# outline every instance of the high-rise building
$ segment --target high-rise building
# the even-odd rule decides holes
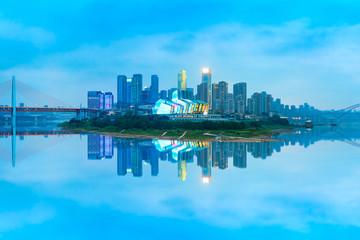
[[[152,75],[151,78],[150,97],[150,101],[151,103],[155,103],[159,98],[159,79],[157,75]]]
[[[185,91],[186,89],[186,83],[187,79],[186,72],[185,70],[181,70],[178,74],[178,90],[181,91]]]
[[[210,108],[212,108],[212,96],[211,98],[212,91],[212,72],[210,68],[203,68],[202,71],[202,83],[206,84],[207,86],[207,97],[208,101],[205,101],[210,104]]]
[[[266,94],[264,98],[264,110],[263,108],[262,112],[268,114],[272,111],[272,105],[273,99],[271,95],[272,94]]]
[[[234,100],[233,93],[228,93],[225,101],[225,112],[228,113],[233,113],[234,111]]]
[[[114,97],[112,93],[110,92],[106,92],[104,96],[104,102],[105,100],[104,109],[107,110],[112,110],[113,108]]]
[[[146,86],[142,92],[142,104],[151,104],[151,90],[149,86]]]
[[[212,111],[215,112],[221,112],[221,105],[220,92],[219,85],[218,83],[214,83],[213,85],[212,83]]]
[[[262,94],[260,93],[254,93],[252,97],[254,100],[254,111],[253,113],[259,116],[263,115],[262,114]]]
[[[99,110],[104,109],[105,105],[105,96],[104,92],[100,91],[88,91],[88,108],[93,109],[95,109]]]
[[[131,83],[131,104],[133,107],[137,107],[141,104],[142,96],[142,85],[143,81],[142,76],[141,74],[134,74]]]
[[[160,93],[160,99],[166,99],[167,97],[167,91],[165,90],[161,90]]]
[[[208,84],[204,83],[201,83],[201,84],[197,86],[197,100],[199,100],[207,103],[212,102],[209,99],[208,88]]]
[[[127,78],[125,75],[119,75],[117,78],[117,104],[118,108],[126,108],[126,106],[128,102],[127,100],[128,96],[127,97],[128,93],[127,88],[128,87]]]
[[[221,81],[221,82],[213,84],[212,85],[212,103],[213,111],[222,113],[230,111],[229,110],[228,87],[228,83],[224,81]]]
[[[255,112],[255,106],[254,99],[252,98],[250,98],[246,101],[248,101],[247,106],[247,111],[252,114],[256,113]]]
[[[239,115],[244,115],[246,110],[247,89],[247,85],[245,82],[241,82],[233,85],[233,89],[234,105],[234,112]]]

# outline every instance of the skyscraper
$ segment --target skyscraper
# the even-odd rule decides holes
[[[245,82],[241,82],[233,85],[233,89],[234,105],[234,112],[239,115],[244,115],[246,110],[247,89],[247,85]]]
[[[112,110],[113,108],[114,97],[112,93],[110,92],[106,92],[104,96],[104,109],[107,110]]]
[[[124,75],[119,75],[117,78],[117,104],[118,108],[125,108],[127,104],[127,94],[128,96],[127,87],[127,77]]]
[[[229,109],[228,102],[229,104],[228,97],[228,83],[224,81],[221,81],[221,82],[213,84],[212,87],[212,107],[213,111],[218,112],[224,113],[225,111],[229,111]]]
[[[161,90],[160,95],[160,99],[166,99],[167,97],[167,91],[165,90]]]
[[[197,100],[198,100],[209,103],[210,102],[211,102],[209,98],[208,91],[208,85],[205,83],[201,83],[201,84],[197,86]]]
[[[186,81],[187,79],[186,72],[185,70],[181,70],[178,74],[178,90],[181,91],[185,91],[186,89]]]
[[[260,93],[254,93],[252,97],[254,101],[254,111],[253,113],[259,116],[261,116],[262,112],[262,94]]]
[[[137,107],[141,104],[142,96],[142,81],[143,83],[142,75],[140,74],[134,74],[131,83],[131,104],[133,107]]]
[[[210,108],[212,108],[212,96],[211,98],[212,91],[211,79],[213,77],[211,76],[212,72],[210,68],[203,68],[202,71],[202,83],[206,84],[207,86],[207,100],[209,101],[205,101],[210,104]]]
[[[151,103],[155,103],[159,98],[159,79],[157,75],[152,75],[151,78],[150,96],[150,101]]]

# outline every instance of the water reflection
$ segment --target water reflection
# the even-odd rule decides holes
[[[194,141],[166,140],[154,139],[155,140],[133,139],[126,139],[116,138],[94,134],[88,134],[88,159],[91,160],[97,159],[112,158],[114,154],[114,145],[117,149],[117,174],[120,176],[132,175],[134,177],[139,177],[143,176],[143,164],[147,164],[151,166],[151,176],[157,176],[159,173],[159,161],[167,161],[177,165],[178,171],[178,178],[182,181],[186,180],[188,164],[195,164],[201,168],[202,176],[202,180],[205,184],[212,181],[212,168],[216,168],[221,170],[225,170],[229,168],[229,162],[232,162],[232,166],[236,168],[247,168],[247,153],[251,154],[253,158],[265,159],[273,155],[274,152],[280,152],[283,147],[299,144],[305,148],[321,140],[337,140],[352,144],[354,147],[360,144],[355,140],[360,138],[360,131],[342,129],[326,128],[316,128],[310,131],[306,130],[299,130],[294,133],[274,136],[274,138],[282,141],[245,143],[237,142],[216,142]]]

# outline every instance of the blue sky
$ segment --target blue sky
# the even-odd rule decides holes
[[[233,83],[244,81],[248,83],[248,94],[264,90],[276,97],[281,97],[284,103],[297,105],[307,102],[321,109],[340,108],[359,103],[358,91],[360,90],[360,44],[360,3],[356,1],[176,1],[147,1],[143,0],[121,1],[70,0],[56,1],[28,1],[14,0],[0,3],[0,81],[5,81],[16,75],[18,79],[71,104],[86,103],[86,94],[88,90],[102,90],[116,92],[116,75],[123,74],[130,76],[135,73],[142,73],[144,77],[144,86],[150,85],[150,74],[158,74],[160,78],[160,88],[165,89],[176,86],[177,72],[182,69],[187,70],[188,80],[188,87],[194,87],[201,82],[201,68],[207,66],[213,69],[213,82],[226,81],[230,83],[230,92]]]

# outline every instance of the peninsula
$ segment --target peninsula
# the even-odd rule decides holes
[[[292,131],[292,127],[286,119],[283,119],[278,116],[274,116],[261,121],[232,121],[228,120],[220,121],[207,120],[195,121],[187,121],[169,120],[167,116],[151,115],[144,116],[134,115],[123,115],[121,116],[109,116],[98,118],[87,120],[89,119],[80,120],[72,119],[59,125],[64,129],[77,132],[92,133],[97,133],[110,136],[125,138],[168,139],[195,140],[243,142],[251,142],[276,141],[269,137],[276,132]]]

